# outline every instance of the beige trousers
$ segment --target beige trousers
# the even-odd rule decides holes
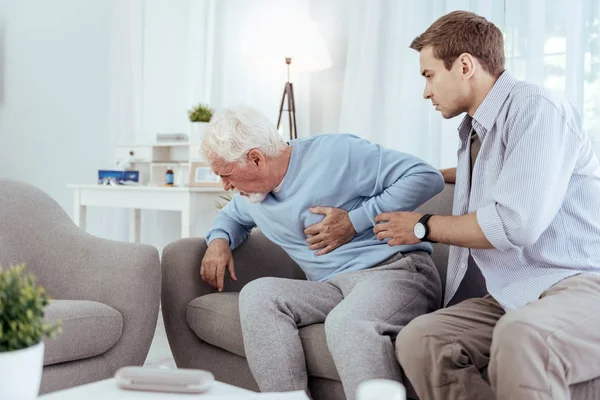
[[[396,356],[421,400],[447,400],[462,399],[501,400],[571,399],[570,386],[600,377],[600,275],[581,274],[563,280],[544,292],[539,299],[519,309],[506,313],[490,295],[483,298],[470,299],[456,305],[416,318],[401,331],[396,340]],[[489,383],[482,377],[487,369]],[[600,398],[600,393],[595,393],[592,398]]]

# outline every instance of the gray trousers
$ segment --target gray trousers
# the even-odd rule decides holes
[[[519,309],[506,313],[493,297],[474,298],[416,319],[397,336],[397,356],[414,388],[421,399],[491,400],[496,399],[526,400],[599,399],[600,393],[594,392],[593,383],[589,381],[600,376],[600,275],[580,274],[563,280],[545,291],[539,299]],[[487,368],[490,384],[483,379],[482,372]]]
[[[354,399],[357,385],[364,380],[382,378],[402,381],[401,371],[394,352],[394,341],[399,331],[415,317],[438,309],[441,304],[441,283],[439,275],[429,255],[423,251],[403,254],[399,253],[375,267],[362,271],[342,273],[325,282],[316,282],[275,278],[261,278],[247,284],[240,293],[240,315],[246,358],[261,391],[282,391],[303,390],[308,393],[308,377],[304,352],[298,332],[299,328],[324,322],[328,348],[334,361],[348,399]]]

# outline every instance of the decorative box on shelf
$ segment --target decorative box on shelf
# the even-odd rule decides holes
[[[179,141],[172,141],[149,144],[119,144],[116,149],[116,159],[117,163],[129,162],[129,169],[139,171],[139,183],[143,185],[160,185],[165,183],[165,176],[168,170],[172,170],[174,175],[174,186],[206,187],[222,187],[220,178],[213,173],[207,161],[202,158],[200,152],[200,143],[194,143]]]
[[[125,171],[117,170],[98,170],[98,184],[107,185],[139,185],[139,171],[133,171],[129,170]]]

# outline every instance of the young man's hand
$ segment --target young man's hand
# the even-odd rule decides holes
[[[394,212],[392,213],[383,213],[378,215],[375,219],[376,224],[373,230],[379,240],[391,239],[387,242],[389,246],[402,245],[410,245],[422,242],[414,235],[414,227],[419,220],[424,215],[413,212]]]
[[[304,232],[306,235],[310,235],[306,241],[309,245],[309,250],[319,250],[316,254],[318,256],[326,254],[351,241],[357,233],[348,215],[347,211],[341,209],[329,207],[314,207],[309,210],[315,214],[321,214],[326,216],[320,223],[308,227]]]
[[[224,283],[225,270],[228,269],[231,279],[237,280],[234,269],[234,262],[231,250],[230,249],[228,240],[219,238],[210,243],[201,264],[200,274],[203,280],[212,287],[222,291]]]
[[[450,168],[446,169],[441,169],[440,172],[442,175],[444,179],[445,183],[456,183],[456,168]]]

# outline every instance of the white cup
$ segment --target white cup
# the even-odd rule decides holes
[[[357,389],[356,396],[357,400],[406,400],[406,391],[403,385],[396,381],[384,379],[376,379],[365,381],[360,383]]]

